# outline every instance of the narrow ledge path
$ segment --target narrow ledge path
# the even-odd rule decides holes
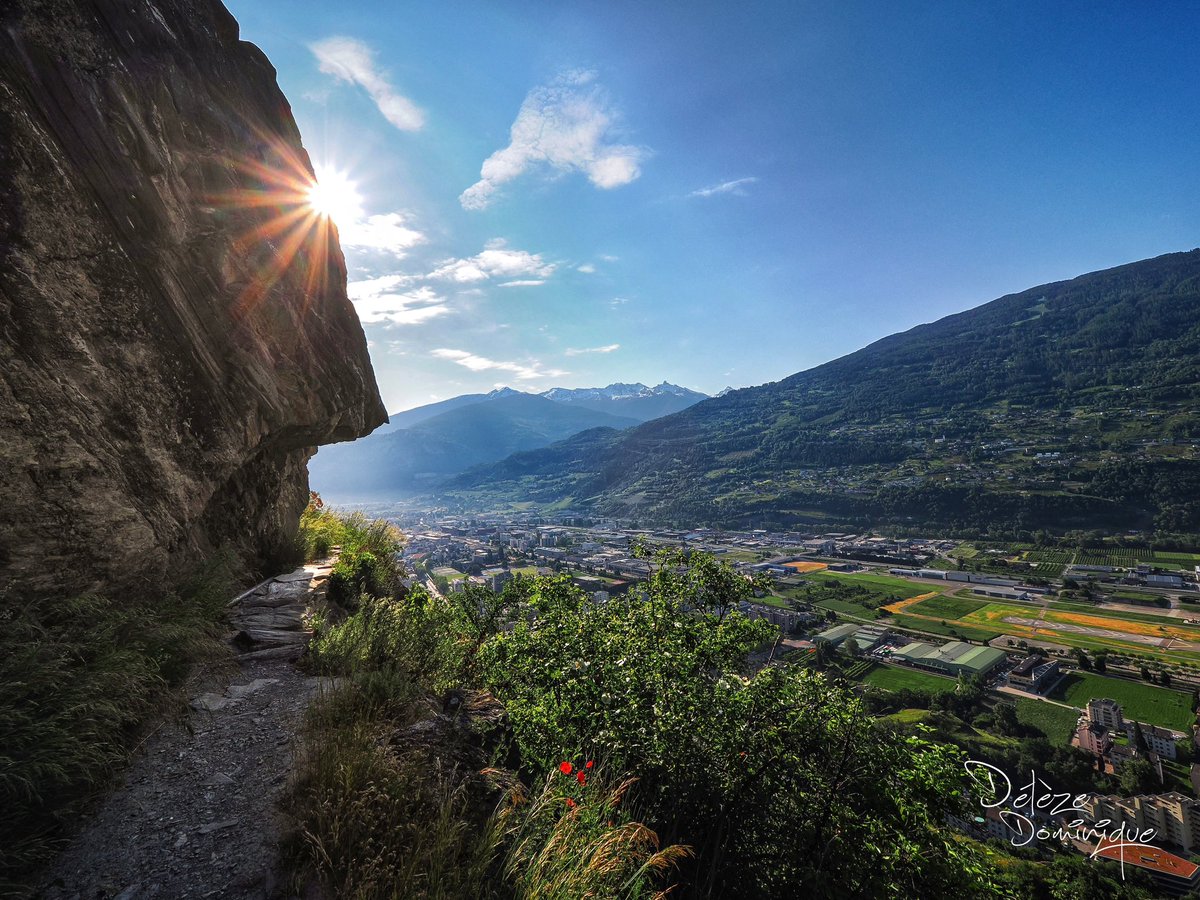
[[[192,698],[187,721],[164,723],[147,738],[118,787],[100,803],[48,871],[37,895],[50,900],[140,900],[180,898],[252,898],[264,900],[287,897],[287,879],[278,867],[278,844],[283,824],[276,804],[291,772],[297,732],[308,704],[330,681],[306,676],[294,665],[308,644],[307,616],[322,601],[333,560],[324,560],[263,582],[231,601],[230,622],[239,671],[222,690],[219,685]]]

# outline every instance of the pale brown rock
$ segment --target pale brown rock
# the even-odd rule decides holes
[[[344,263],[335,233],[308,235],[293,258],[285,258],[286,237],[254,235],[254,229],[299,200],[310,169],[291,111],[261,50],[238,39],[238,24],[216,0],[165,0],[131,3],[114,0],[8,0],[0,9],[0,597],[154,589],[190,563],[226,545],[259,570],[288,553],[307,490],[306,461],[317,444],[355,438],[385,421],[361,327],[346,296]],[[276,190],[277,176],[291,171],[298,189],[276,206],[249,206],[249,191]]]

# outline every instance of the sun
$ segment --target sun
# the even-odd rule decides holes
[[[310,209],[319,217],[330,219],[345,227],[362,215],[362,198],[355,184],[344,173],[334,169],[319,166],[315,168],[316,179],[308,189],[306,195],[306,201]]]

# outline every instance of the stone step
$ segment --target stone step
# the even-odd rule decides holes
[[[249,649],[259,645],[264,647],[306,644],[312,634],[308,630],[288,630],[268,628],[246,628],[239,631],[233,639],[235,645]]]
[[[300,645],[281,646],[252,651],[240,654],[237,658],[239,662],[248,662],[260,660],[272,660],[276,659],[295,660],[303,656],[306,648]]]

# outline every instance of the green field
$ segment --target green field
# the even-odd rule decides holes
[[[1091,698],[1109,698],[1121,703],[1126,718],[1162,726],[1187,733],[1196,717],[1191,710],[1191,698],[1188,694],[1140,682],[1135,682],[1087,673],[1075,672],[1063,678],[1049,696],[1083,709]]]
[[[1016,701],[1016,712],[1018,721],[1025,725],[1039,729],[1055,746],[1068,744],[1075,730],[1078,718],[1078,712],[1057,705],[1039,700],[1021,698]]]
[[[948,621],[944,624],[938,621],[907,616],[903,614],[891,616],[890,620],[896,627],[910,629],[974,641],[987,642],[1001,636],[1002,632],[977,627],[954,621]]]
[[[859,679],[864,683],[886,690],[894,691],[904,689],[919,691],[927,693],[938,693],[955,690],[957,686],[956,680],[946,677],[930,674],[919,670],[882,665],[876,665]]]
[[[946,619],[956,619],[987,606],[986,602],[972,599],[939,595],[919,602],[905,609],[905,613],[928,616]]]
[[[865,587],[877,589],[888,595],[892,595],[905,599],[921,595],[929,592],[929,588],[915,585],[904,579],[892,576],[860,574],[853,573],[847,574],[824,572],[816,572],[804,576],[814,580],[833,580],[859,584]]]
[[[838,599],[815,600],[813,605],[863,619],[875,620],[886,614],[881,611],[850,602]]]

